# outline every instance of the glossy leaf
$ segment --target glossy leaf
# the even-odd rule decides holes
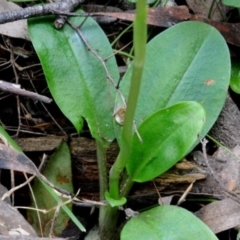
[[[231,77],[230,86],[233,91],[239,94],[240,94],[240,62],[235,60],[233,61],[232,62],[232,66]]]
[[[147,2],[146,0],[147,4],[152,4],[156,2],[158,0],[147,0]],[[132,3],[136,3],[138,1],[136,0],[128,0],[128,2]]]
[[[72,177],[71,168],[71,158],[69,149],[66,143],[62,142],[61,144],[53,155],[49,160],[42,174],[50,181],[56,186],[66,190],[73,193]],[[35,196],[38,208],[48,210],[52,208],[57,206],[58,203],[46,189],[40,180],[35,179],[33,187],[34,196]],[[61,208],[57,217],[56,223],[55,221],[54,226],[54,235],[59,235],[66,227],[68,225],[69,217]],[[49,236],[49,232],[51,225],[53,217],[54,219],[55,209],[46,214],[40,213],[41,222],[44,236]],[[36,211],[28,210],[28,218],[32,224],[32,225],[39,235],[41,232],[39,227],[39,223]],[[63,202],[67,200],[66,198],[62,198]],[[34,202],[32,202],[32,206],[35,207]],[[68,204],[68,207],[71,208],[71,204]]]
[[[217,238],[212,232],[204,223],[191,213],[184,209],[179,207],[173,206],[166,206],[159,206],[151,209],[140,214],[136,217],[131,218],[126,224],[123,229],[121,233],[121,240],[134,240],[132,239],[145,240],[147,239],[156,240],[201,240],[205,239],[210,240],[217,240]]]
[[[1,139],[6,143],[4,144],[8,144],[16,150],[20,152],[22,152],[22,150],[18,145],[9,135],[1,125],[0,128],[0,139]]]
[[[234,7],[239,8],[240,6],[240,1],[238,0],[222,0],[222,3],[225,5]]]
[[[29,20],[29,30],[32,42],[41,62],[48,84],[50,90],[56,102],[62,111],[70,120],[74,125],[78,132],[82,129],[82,117],[86,119],[89,127],[94,138],[99,140],[104,139],[110,142],[114,137],[112,119],[114,101],[116,92],[114,86],[109,80],[102,64],[104,61],[112,78],[117,82],[119,78],[118,70],[115,58],[111,47],[106,36],[98,25],[92,18],[74,17],[69,19],[77,26],[82,25],[80,30],[86,40],[91,47],[102,59],[102,62],[87,48],[80,36],[70,26],[65,25],[63,30],[56,30],[53,26],[54,17],[42,17]]]
[[[198,139],[198,134],[200,133],[204,123],[205,116],[205,112],[201,105],[196,102],[183,102],[161,110],[152,115],[143,122],[138,129],[138,132],[141,137],[142,143],[136,133],[134,134],[130,158],[126,167],[131,180],[138,182],[143,182],[148,181],[158,176],[166,171],[184,156]]]
[[[178,24],[166,30],[151,40],[147,45],[147,53],[138,104],[135,119],[138,126],[149,116],[160,109],[170,106],[181,101],[196,101],[202,104],[206,111],[206,122],[202,131],[201,136],[206,134],[216,120],[224,104],[230,79],[230,60],[229,51],[225,41],[219,32],[214,28],[209,25],[203,23],[190,21]],[[131,66],[124,76],[120,86],[122,92],[126,98],[128,94],[132,69]],[[115,122],[116,135],[119,139],[120,133],[120,126]],[[119,96],[116,104],[119,108],[124,106]]]

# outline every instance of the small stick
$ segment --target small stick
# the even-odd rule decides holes
[[[158,189],[153,179],[152,183],[153,181],[153,184],[158,196],[158,201],[159,205],[162,205],[160,206],[164,205],[162,198],[159,191],[158,190]]]
[[[0,24],[4,23],[11,22],[18,20],[25,19],[32,17],[34,17],[44,15],[56,14],[57,11],[62,12],[69,12],[69,11],[74,9],[79,5],[85,1],[83,0],[60,0],[62,1],[41,5],[37,5],[32,7],[28,7],[23,9],[11,11],[0,13]]]
[[[193,181],[187,188],[178,201],[176,205],[178,206],[185,201],[185,199],[188,194],[191,190],[193,186],[193,183],[196,181]]]
[[[25,182],[13,188],[12,188],[5,193],[3,195],[1,198],[2,201],[8,197],[10,197],[13,193],[14,192],[19,189],[30,183],[35,177],[35,175],[32,176],[28,178],[27,179]],[[39,168],[41,169],[43,164],[46,160],[47,155],[44,154]],[[4,136],[1,136],[1,140],[2,138]],[[27,176],[26,174],[25,176]]]
[[[19,88],[22,87],[18,84],[14,84],[4,81],[0,80],[0,90],[7,92],[9,92],[18,95],[27,97],[32,99],[41,101],[47,103],[51,103],[52,101],[53,100],[45,96],[29,91]]]
[[[54,237],[54,233],[53,235],[54,230],[54,226],[56,222],[59,215],[60,209],[63,204],[62,200],[63,199],[59,198],[58,203],[55,209],[53,217],[51,220],[51,224],[49,232],[49,238],[50,238]]]
[[[123,95],[118,88],[117,85],[114,80],[111,76],[109,72],[105,62],[102,58],[103,57],[99,56],[97,52],[93,49],[92,48],[88,42],[84,37],[79,28],[70,21],[67,21],[67,22],[70,26],[71,27],[76,31],[79,37],[80,37],[87,48],[100,62],[101,63],[106,74],[107,79],[110,81],[115,88],[118,93],[120,96],[125,106],[127,105],[125,99]]]

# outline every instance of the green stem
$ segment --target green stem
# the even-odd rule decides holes
[[[131,189],[134,183],[128,176],[127,178],[122,181],[121,196],[126,197]]]
[[[100,200],[104,200],[105,199],[104,195],[108,188],[107,183],[107,179],[106,160],[106,148],[100,141],[96,140],[97,158],[98,163],[99,179],[99,188]],[[100,207],[99,214],[99,225],[100,229],[104,229],[103,223],[104,225],[106,221],[105,220],[107,215],[110,215],[108,214],[109,210],[109,207],[107,206],[103,206],[105,207]]]
[[[120,152],[117,158],[110,171],[109,190],[111,197],[115,199],[119,199],[120,195],[119,186],[119,181],[120,175],[125,167],[130,155],[131,146],[132,144],[133,126],[134,116],[137,104],[139,92],[140,92],[140,84],[144,65],[145,55],[146,42],[147,38],[147,27],[146,23],[147,13],[147,7],[146,0],[138,0],[136,8],[136,17],[134,23],[134,45],[135,55],[133,63],[133,72],[132,74],[130,90],[127,103],[127,107],[124,121],[124,125],[122,131],[120,148],[121,148]],[[109,206],[100,207],[100,216],[99,220],[100,234],[100,239],[105,239],[107,240],[112,239],[116,227],[118,216],[118,208]],[[126,184],[126,190],[130,188],[131,186],[130,182]]]
[[[134,49],[135,55],[133,63],[133,69],[131,81],[130,91],[128,96],[126,113],[124,120],[124,125],[122,131],[120,148],[121,148],[120,152],[116,160],[111,169],[110,173],[110,177],[109,188],[111,197],[118,200],[120,196],[119,191],[119,179],[121,173],[125,167],[130,155],[130,151],[132,143],[133,127],[134,116],[137,104],[139,92],[140,92],[140,86],[144,64],[147,35],[147,27],[146,23],[147,13],[147,7],[146,0],[138,0],[136,7],[136,17],[134,23],[134,34],[133,38],[134,42]]]
[[[127,31],[132,28],[133,24],[130,24],[127,28],[122,31],[114,40],[111,44],[111,46],[115,46],[114,45]]]
[[[126,52],[117,50],[113,50],[115,55],[116,54],[117,54],[128,57],[129,59],[133,59],[134,57],[130,54]]]
[[[105,199],[104,195],[108,188],[107,183],[107,178],[106,161],[106,146],[104,146],[104,144],[97,140],[96,139],[97,156],[98,166],[99,176],[99,180],[100,196],[100,200],[104,200]]]
[[[104,240],[116,239],[113,237],[116,233],[116,227],[118,219],[119,212],[117,207],[112,207],[109,205],[101,207],[100,208],[100,212],[104,213],[101,215],[100,213],[99,223],[99,227],[100,231],[99,235],[99,239]]]

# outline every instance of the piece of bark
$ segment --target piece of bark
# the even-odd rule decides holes
[[[158,190],[159,191],[166,194],[181,193],[185,191],[189,184],[194,183],[191,193],[200,195],[205,194],[213,196],[217,196],[220,198],[224,198],[224,193],[207,168],[202,155],[200,154],[195,161],[188,161],[185,159],[181,161],[168,171],[154,180]],[[99,194],[99,189],[98,185],[99,181],[95,142],[96,141],[82,137],[70,139],[70,146],[73,162],[73,174],[76,190],[81,189],[80,197],[94,200],[98,200]],[[209,157],[210,165],[218,177],[223,183],[228,190],[235,190],[239,179],[238,174],[232,175],[228,172],[232,169],[237,171],[236,160],[233,160],[232,164],[226,161],[223,161],[217,157]],[[18,143],[22,147],[24,151],[43,151],[52,150],[57,147],[61,140],[57,140],[58,137],[41,137],[43,138],[29,139],[18,139]],[[134,184],[134,188],[130,195],[134,198],[139,196],[141,198],[146,198],[150,197],[153,201],[157,201],[158,196],[152,181],[140,184]],[[109,170],[116,158],[119,151],[116,143],[113,143],[108,150],[107,155],[107,166]],[[47,143],[51,142],[54,138],[55,148],[53,143],[49,150]],[[220,158],[230,159],[230,156],[222,157],[220,155]],[[230,178],[234,176],[234,179]]]
[[[65,139],[65,137],[63,136],[48,136],[44,137],[39,137],[33,138],[35,137],[29,138],[23,138],[15,139],[15,140],[24,152],[42,152],[51,151],[57,148],[63,139]]]
[[[76,189],[81,189],[80,197],[97,200],[99,195],[99,188],[98,183],[99,181],[95,141],[92,139],[81,137],[70,139],[70,146],[73,162],[73,173],[74,181],[76,184]],[[194,162],[185,159],[178,163],[166,173],[155,179],[155,182],[159,191],[163,191],[175,185],[177,189],[183,192],[187,185],[195,181],[205,179],[207,175],[205,171]],[[38,151],[42,152],[51,151],[59,145],[63,138],[64,137],[54,137],[23,138],[16,140],[21,148],[26,152],[31,151],[37,152]],[[132,195],[151,195],[153,194],[157,196],[156,190],[152,182],[148,182],[143,184],[135,184],[135,189]],[[115,160],[119,151],[117,144],[113,143],[109,148],[107,152],[107,167],[110,168]],[[183,185],[182,189],[178,188]]]
[[[223,190],[215,180],[207,168],[201,153],[199,153],[199,157],[195,155],[195,161],[188,161],[185,159],[176,164],[174,167],[164,174],[155,179],[154,181],[159,191],[163,193],[184,192],[188,185],[195,181],[191,193],[198,194],[208,194],[224,198]],[[98,189],[99,191],[98,182],[99,181],[95,142],[96,141],[82,137],[77,138],[72,138],[70,141],[70,149],[72,154],[73,164],[73,171],[74,181],[76,184],[76,189],[81,189],[81,197],[89,199],[98,200]],[[231,160],[231,156],[222,156],[208,157],[210,165],[216,175],[229,191],[235,190],[237,188],[239,179],[239,174],[229,174],[239,170],[239,164],[235,159]],[[59,137],[39,137],[41,138],[25,139],[18,139],[18,143],[24,151],[48,151],[58,147],[57,146],[63,139]],[[134,185],[134,191],[131,192],[131,196],[154,196],[157,201],[157,192],[151,180],[150,182]],[[108,150],[107,155],[107,166],[109,170],[118,154],[118,147],[116,143],[113,143]],[[49,146],[51,141],[53,143],[49,149]]]

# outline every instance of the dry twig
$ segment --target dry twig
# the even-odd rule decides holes
[[[28,18],[45,15],[58,14],[58,12],[63,12],[61,13],[69,12],[76,8],[79,5],[85,1],[83,0],[60,0],[62,1],[41,5],[39,5],[18,10],[10,11],[1,13],[0,16],[0,24]]]
[[[21,89],[19,84],[14,84],[0,80],[0,89],[3,91],[12,93],[18,95],[24,96],[32,99],[41,101],[47,103],[51,103],[52,101],[53,100],[45,96],[29,91],[25,90],[26,89]]]

